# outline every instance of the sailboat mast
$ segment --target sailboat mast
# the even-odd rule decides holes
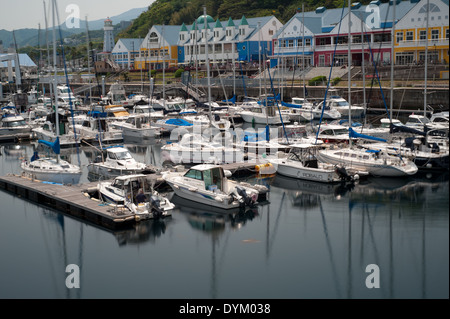
[[[366,99],[365,80],[365,64],[364,39],[364,24],[362,16],[362,12],[361,14],[361,58],[362,56],[361,63],[362,73],[363,93],[363,97],[364,117],[364,124],[366,124],[366,118],[367,120],[366,112],[367,114],[366,105]]]
[[[261,74],[261,23],[262,22],[258,21],[258,43],[259,61],[259,95],[260,97],[262,93],[261,91],[262,89],[261,84],[262,86],[261,79],[262,81]]]
[[[424,117],[426,117],[427,101],[427,81],[428,55],[428,44],[429,38],[428,34],[429,24],[429,0],[427,0],[426,19],[426,28],[425,49],[425,53],[424,74]]]
[[[348,93],[349,113],[348,115],[349,119],[349,128],[353,127],[352,126],[351,117],[351,102],[352,104],[351,97],[351,67],[352,63],[351,46],[351,0],[348,0]],[[349,146],[352,147],[352,141],[350,137],[349,140]]]
[[[206,55],[205,59],[207,76],[208,94],[209,115],[211,120],[212,120],[211,109],[211,94],[210,73],[209,58],[208,37],[208,33],[207,35],[208,28],[206,12],[206,6],[203,7],[204,25],[204,29],[205,35],[204,33],[205,43],[205,55]]]
[[[54,87],[55,109],[55,117],[56,135],[58,138],[60,134],[59,125],[58,102],[57,81],[57,60],[56,39],[56,20],[55,5],[56,7],[55,1],[57,0],[53,0],[52,3],[52,9],[53,27],[52,31],[53,35],[53,47],[54,79]],[[58,159],[59,161],[59,156]]]
[[[92,90],[90,72],[90,52],[89,33],[87,16],[85,16],[86,28],[86,32],[87,50],[87,59],[88,73],[89,89],[89,93],[90,105],[92,105]]]
[[[391,84],[390,105],[390,114],[389,119],[390,117],[390,123],[392,124],[393,105],[394,95],[394,64],[395,60],[394,55],[394,48],[396,39],[395,32],[395,23],[396,11],[395,13],[396,7],[396,0],[394,0],[393,3],[393,15],[392,24],[391,45],[391,66],[390,70],[391,74]]]
[[[162,41],[163,53],[162,57],[163,67],[162,69],[163,73],[163,104],[164,110],[166,107],[166,102],[165,85],[165,46],[164,29],[164,25],[162,25]]]
[[[305,103],[306,95],[305,76],[305,43],[306,43],[305,39],[305,35],[304,16],[304,1],[302,4],[302,70],[303,90],[303,95],[304,101]]]

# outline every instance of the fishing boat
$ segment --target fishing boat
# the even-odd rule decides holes
[[[239,207],[243,208],[247,207],[251,207],[267,199],[268,188],[262,185],[251,185],[248,183],[239,182],[230,180],[231,172],[225,170],[220,166],[208,164],[200,164],[192,167],[186,172],[175,172],[167,171],[162,173],[163,178],[172,188],[175,194],[181,197],[189,200],[225,210],[232,209]]]
[[[153,190],[152,181],[143,174],[117,176],[113,181],[102,181],[97,184],[97,189],[101,199],[109,204],[128,208],[134,214],[138,220],[161,218],[171,216],[171,212],[175,206],[165,197]]]
[[[343,166],[339,166],[322,162],[317,159],[317,151],[322,147],[314,144],[293,144],[290,151],[287,155],[269,159],[269,161],[275,168],[277,173],[285,176],[318,182],[332,183],[344,181],[354,181],[359,180],[361,174],[366,175],[365,172],[361,172],[352,170],[348,170]]]
[[[94,162],[88,164],[88,169],[89,173],[102,176],[113,177],[123,175],[154,173],[154,169],[150,166],[144,163],[136,161],[126,147],[109,147],[104,150],[104,154],[95,158]]]

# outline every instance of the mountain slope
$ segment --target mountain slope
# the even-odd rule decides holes
[[[29,46],[37,46],[40,42],[40,45],[44,45],[45,41],[45,30],[43,27],[38,37],[38,29],[28,29],[19,29],[14,31],[18,48]],[[130,21],[138,17],[142,13],[146,11],[148,7],[142,8],[135,8],[118,15],[110,17],[114,24],[118,24],[122,21]],[[61,29],[62,37],[65,38],[75,34],[84,33],[86,32],[86,24],[84,20],[79,21],[73,21],[75,25],[79,23],[80,28],[67,28],[65,21],[61,25]],[[13,44],[14,44],[13,33],[14,32],[1,29],[0,32],[0,40],[2,40],[4,48],[6,48]],[[103,29],[104,21],[107,17],[105,15],[105,19],[100,19],[92,21],[88,21],[88,27],[90,31]],[[52,41],[51,28],[49,28],[49,33],[48,35],[49,41]]]

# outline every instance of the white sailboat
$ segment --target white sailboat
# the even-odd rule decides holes
[[[58,99],[57,80],[56,55],[56,37],[55,30],[56,20],[55,16],[56,6],[56,0],[53,0],[53,47],[54,65],[55,79],[54,83],[55,101],[56,131],[57,138],[53,143],[48,141],[40,140],[37,142],[50,146],[53,151],[56,155],[56,158],[44,157],[46,158],[40,158],[36,152],[30,160],[21,162],[21,167],[24,173],[29,176],[36,179],[48,182],[66,184],[75,184],[79,183],[82,172],[80,167],[70,163],[60,158],[59,126]]]

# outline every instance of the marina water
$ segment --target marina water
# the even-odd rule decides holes
[[[177,205],[170,218],[140,222],[131,229],[113,231],[63,214],[44,205],[34,203],[0,190],[0,254],[0,298],[68,298],[231,299],[242,298],[247,299],[384,298],[449,298],[449,190],[448,173],[428,173],[406,178],[369,178],[352,187],[314,183],[277,176],[248,177],[254,182],[270,187],[269,203],[236,215],[217,213],[178,198],[172,198]],[[31,157],[36,144],[4,144],[0,146],[0,174],[20,173],[20,161]],[[160,147],[166,142],[157,140],[146,144],[124,143],[137,160],[161,166]],[[92,148],[82,147],[79,151],[83,174],[80,182],[88,182],[86,164],[96,156]],[[69,264],[79,267],[79,288],[67,288],[66,281],[71,274],[65,270]],[[370,264],[379,268],[379,288],[368,288],[367,281],[374,274],[367,270]],[[76,152],[62,151],[62,157],[78,163]]]

